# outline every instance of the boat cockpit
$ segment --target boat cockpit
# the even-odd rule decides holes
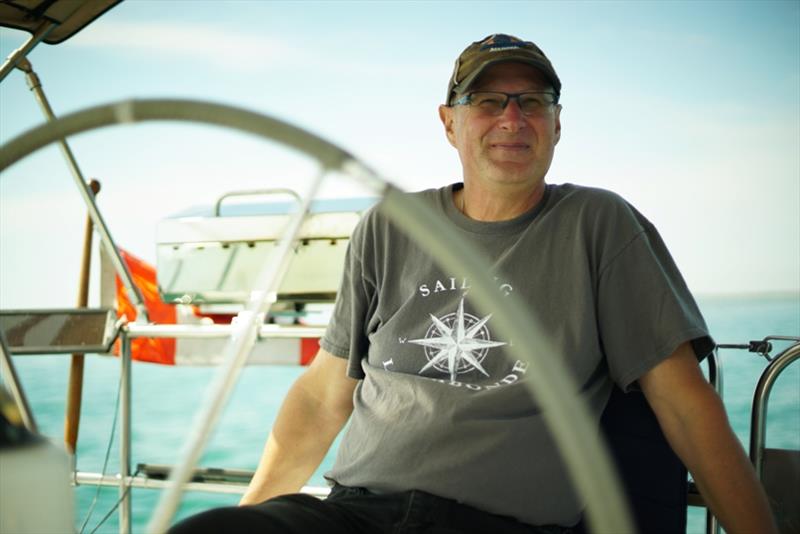
[[[197,468],[198,461],[245,364],[307,364],[317,350],[328,308],[335,298],[350,234],[364,211],[376,207],[441,262],[469,275],[475,300],[485,306],[496,294],[487,261],[424,205],[415,203],[354,155],[312,133],[275,118],[231,106],[180,99],[128,100],[97,106],[57,118],[26,55],[40,43],[57,44],[69,38],[118,4],[118,0],[1,0],[0,25],[30,32],[32,37],[0,67],[0,81],[16,68],[23,71],[44,115],[44,122],[0,146],[0,172],[51,143],[59,146],[87,212],[86,255],[91,255],[92,235],[99,237],[101,304],[89,308],[84,287],[82,301],[74,308],[0,310],[0,359],[3,381],[0,460],[0,532],[70,531],[75,523],[71,490],[76,485],[117,486],[120,533],[131,532],[131,488],[151,488],[162,493],[146,530],[155,533],[166,532],[186,490],[243,494],[253,472],[224,468]],[[279,189],[233,190],[204,207],[186,210],[160,222],[156,238],[157,264],[151,267],[118,245],[95,200],[99,184],[87,180],[69,146],[70,137],[86,131],[155,120],[197,123],[242,131],[302,153],[319,165],[319,174],[306,191]],[[670,531],[685,530],[685,506],[704,506],[702,497],[686,476],[686,470],[665,448],[657,426],[645,436],[626,435],[616,422],[636,420],[638,429],[652,428],[653,416],[640,399],[613,399],[603,421],[611,452],[593,428],[585,405],[564,392],[573,390],[571,377],[549,350],[525,350],[550,343],[530,310],[512,298],[497,308],[494,320],[517,341],[511,349],[516,358],[536,368],[529,385],[547,412],[554,439],[564,446],[564,460],[587,506],[585,530],[599,532],[650,531],[671,517]],[[120,364],[119,441],[119,473],[77,472],[74,460],[40,437],[24,388],[15,371],[14,358],[34,354],[61,354],[72,359],[65,445],[74,455],[81,400],[83,355],[116,355]],[[176,465],[132,464],[132,396],[131,367],[135,361],[217,366],[216,373],[199,405],[195,423]],[[775,513],[785,532],[800,531],[800,451],[766,447],[766,418],[771,390],[778,376],[800,358],[800,337],[768,336],[760,340],[717,347],[723,350],[744,349],[769,360],[753,396],[750,456],[771,497]],[[345,176],[372,191],[370,198],[327,200],[316,198],[321,184],[331,172]],[[721,392],[722,372],[718,359],[709,359],[709,378]],[[30,504],[44,500],[52,505],[49,514],[37,514]],[[322,497],[327,488],[307,487],[303,490]],[[707,532],[720,529],[709,512]],[[84,284],[89,285],[88,258]]]

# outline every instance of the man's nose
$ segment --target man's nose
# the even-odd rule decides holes
[[[500,116],[501,126],[515,132],[526,125],[525,117],[516,99],[510,98]]]

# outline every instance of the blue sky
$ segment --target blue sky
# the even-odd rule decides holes
[[[412,190],[443,185],[461,179],[456,152],[446,143],[437,114],[456,55],[470,42],[499,31],[536,41],[551,58],[563,82],[563,134],[548,180],[609,188],[623,195],[657,225],[692,289],[701,294],[800,290],[800,2],[312,2],[127,0],[68,42],[58,46],[41,45],[29,56],[58,115],[101,103],[136,97],[181,97],[222,102],[272,115],[313,131],[352,152],[403,188]],[[153,260],[156,221],[193,204],[211,203],[224,191],[304,183],[315,167],[304,157],[243,135],[200,126],[152,123],[86,133],[69,140],[85,173],[104,182],[99,202],[118,242],[140,256]],[[0,177],[0,306],[72,305],[84,212],[58,151],[52,146],[13,166]],[[20,72],[14,72],[0,86],[0,141],[5,142],[43,120]],[[19,31],[1,30],[0,53],[4,57],[25,38]],[[332,180],[323,191],[326,196],[364,194],[347,183]],[[35,281],[35,290],[18,280]]]

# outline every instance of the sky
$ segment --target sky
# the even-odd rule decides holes
[[[800,1],[623,2],[322,2],[151,0],[127,0],[62,45],[39,45],[29,57],[58,116],[96,105],[131,98],[182,98],[224,103],[272,116],[308,130],[344,148],[404,190],[417,190],[461,181],[457,152],[447,143],[437,114],[456,57],[466,45],[498,31],[536,42],[548,54],[562,81],[562,135],[547,181],[608,188],[622,195],[656,225],[695,294],[800,292]],[[85,175],[103,183],[98,202],[118,244],[149,261],[154,260],[157,221],[193,205],[212,204],[223,192],[290,185],[302,189],[317,168],[309,158],[279,145],[215,127],[159,122],[100,129],[68,140]],[[0,308],[74,305],[85,211],[57,147],[50,145],[0,174]],[[18,70],[0,83],[0,140],[3,144],[44,120]],[[324,184],[323,197],[371,195],[356,184],[335,176]],[[0,54],[4,58],[27,37],[21,31],[1,29]]]

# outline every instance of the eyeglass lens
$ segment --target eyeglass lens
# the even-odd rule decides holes
[[[491,115],[501,115],[511,99],[515,100],[522,113],[528,115],[533,115],[541,113],[547,110],[554,102],[554,98],[550,93],[538,92],[528,92],[516,94],[497,92],[474,92],[469,95],[468,103],[482,112]]]

